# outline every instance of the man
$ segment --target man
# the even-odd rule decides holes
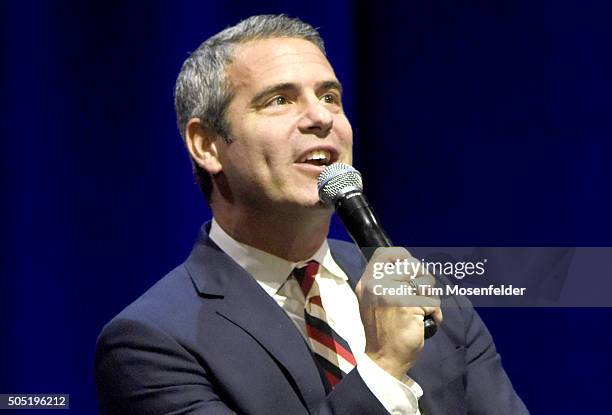
[[[254,16],[208,39],[186,60],[176,83],[176,107],[179,127],[191,157],[197,179],[212,208],[213,221],[204,226],[190,257],[111,321],[100,335],[96,355],[96,374],[102,413],[157,414],[167,413],[346,414],[408,413],[445,414],[474,413],[516,414],[527,413],[504,373],[488,331],[472,309],[458,300],[445,311],[445,323],[431,340],[423,341],[423,318],[431,314],[440,325],[443,317],[438,307],[391,307],[368,305],[373,292],[357,284],[364,267],[359,251],[350,244],[326,240],[332,210],[319,202],[315,181],[326,164],[352,161],[352,129],[342,109],[342,88],[326,58],[322,41],[314,28],[300,21],[283,16]],[[406,251],[396,250],[378,257],[379,261],[410,256]]]

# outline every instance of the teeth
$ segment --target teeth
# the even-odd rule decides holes
[[[316,150],[307,154],[303,161],[317,161],[322,160],[328,163],[331,158],[331,154],[329,151],[323,150]]]

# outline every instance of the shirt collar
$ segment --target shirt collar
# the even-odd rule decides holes
[[[292,262],[237,241],[224,231],[213,217],[209,234],[210,239],[223,251],[257,280],[269,294],[275,294],[284,283],[295,267],[311,260],[315,260],[333,276],[344,280],[348,279],[346,275],[333,259],[327,240],[326,239],[312,257],[300,262]]]

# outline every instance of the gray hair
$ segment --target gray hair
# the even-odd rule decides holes
[[[227,28],[206,40],[186,59],[177,78],[174,97],[178,128],[184,141],[186,138],[186,125],[191,118],[198,118],[207,127],[220,136],[227,142],[231,142],[230,126],[225,117],[225,112],[233,96],[233,92],[226,75],[225,67],[232,62],[234,45],[254,40],[284,37],[303,39],[315,44],[325,56],[324,43],[317,30],[310,25],[296,18],[292,18],[282,15],[261,15],[249,17],[235,25]],[[196,178],[201,189],[208,199],[212,185],[209,175],[192,161]]]

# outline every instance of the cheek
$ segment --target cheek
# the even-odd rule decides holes
[[[287,141],[273,140],[269,137],[263,138],[252,133],[249,137],[245,136],[237,137],[235,141],[231,144],[227,156],[227,160],[232,170],[242,177],[242,180],[263,182],[271,180],[275,180],[274,177],[279,175],[279,171],[287,165],[287,160],[290,160],[290,149]]]
[[[343,148],[347,150],[352,151],[353,138],[353,134],[351,125],[345,115],[339,117],[335,123],[335,127],[337,136],[340,143]]]
[[[277,141],[270,141],[265,143],[260,150],[261,159],[260,160],[262,168],[269,172],[270,176],[277,176],[286,173],[286,167],[293,162],[290,145],[287,140],[279,140]]]
[[[266,122],[262,122],[254,132],[259,139],[256,147],[251,150],[257,152],[263,162],[272,167],[279,165],[285,165],[293,160],[291,133],[290,121],[282,122],[279,120],[273,120]]]

